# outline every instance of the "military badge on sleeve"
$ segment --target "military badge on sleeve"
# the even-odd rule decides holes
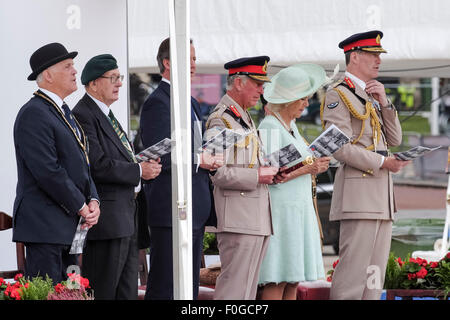
[[[334,102],[329,104],[326,106],[330,109],[332,109],[338,106],[339,102]]]

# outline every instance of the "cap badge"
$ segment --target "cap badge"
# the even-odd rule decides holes
[[[376,38],[377,39],[375,39],[377,44],[380,44],[380,40],[381,38],[379,33]]]
[[[266,60],[265,63],[262,68],[262,71],[265,73],[267,73],[267,69],[268,63]]]

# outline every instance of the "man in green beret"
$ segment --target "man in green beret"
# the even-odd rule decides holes
[[[116,59],[111,54],[101,54],[90,59],[82,71],[81,80],[86,89],[86,93],[73,109],[73,113],[81,125],[89,140],[89,149],[90,169],[101,200],[102,218],[95,227],[90,230],[87,237],[87,244],[83,254],[82,269],[82,274],[90,280],[96,299],[137,299],[138,289],[138,280],[137,206],[136,199],[141,187],[141,178],[146,180],[153,179],[160,174],[161,165],[155,161],[137,163],[132,144],[111,110],[111,105],[119,99],[119,90],[125,77],[120,74]]]

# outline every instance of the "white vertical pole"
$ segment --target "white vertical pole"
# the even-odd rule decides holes
[[[439,135],[439,107],[440,99],[438,99],[439,95],[439,78],[437,77],[433,77],[431,82],[432,90],[432,101],[434,101],[431,105],[431,110],[430,117],[429,121],[431,130],[431,135]]]
[[[172,152],[172,217],[173,251],[173,268],[174,300],[191,300],[193,296],[192,245],[192,184],[191,143],[191,115],[190,60],[190,23],[189,0],[169,0],[170,59],[171,69],[171,117],[172,139],[176,141],[174,150]]]
[[[442,259],[445,255],[447,251],[448,242],[449,238],[449,234],[450,214],[450,174],[449,174],[447,191],[446,212],[446,216],[443,234],[441,248],[440,256]]]

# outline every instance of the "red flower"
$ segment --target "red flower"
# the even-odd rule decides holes
[[[418,278],[422,278],[422,279],[426,277],[424,276],[426,276],[428,272],[427,271],[423,266],[421,269],[422,270],[420,270],[416,273],[417,277]]]
[[[15,283],[12,287],[8,282],[8,285],[5,291],[4,290],[4,295],[12,299],[19,300],[21,300],[21,294],[20,296],[21,291],[18,286],[17,287]]]
[[[15,281],[17,281],[24,276],[22,275],[24,274],[18,273],[20,274],[16,274],[14,278]]]
[[[402,267],[404,263],[401,259],[401,257],[398,257],[397,261],[400,267]]]
[[[89,284],[89,280],[86,278],[80,277],[80,284],[85,288],[90,288]]]
[[[327,276],[327,281],[330,282],[332,282],[332,278],[330,275],[328,278]]]
[[[413,274],[409,273],[408,276],[408,280],[411,280],[416,278],[416,274],[415,273]]]
[[[337,259],[333,264],[333,265],[334,270],[339,262],[339,259]]]
[[[21,300],[20,290],[14,290],[13,292],[12,290],[10,297],[15,299],[16,300]]]
[[[80,274],[72,273],[67,275],[72,284],[77,284],[85,288],[90,288],[89,284],[89,280],[86,278],[81,277]]]
[[[58,284],[54,286],[54,287],[56,293],[61,293],[64,289],[65,288],[64,284],[58,283]]]
[[[0,277],[0,286],[3,286],[1,285],[6,284],[6,281],[5,283],[4,278]]]
[[[431,268],[435,268],[438,267],[439,263],[437,262],[432,262],[430,265]]]

